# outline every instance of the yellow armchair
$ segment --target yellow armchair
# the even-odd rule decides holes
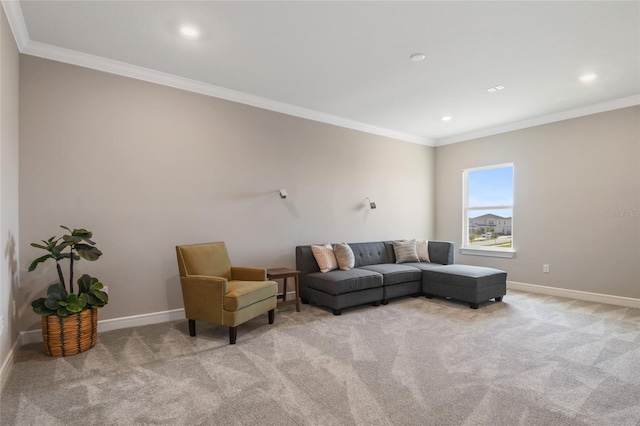
[[[176,246],[176,251],[186,317],[188,320],[190,336],[195,336],[195,320],[228,326],[230,344],[235,344],[237,335],[237,326],[267,312],[269,323],[273,325],[277,300],[277,282],[267,280],[265,268],[232,267],[224,241],[211,243]]]

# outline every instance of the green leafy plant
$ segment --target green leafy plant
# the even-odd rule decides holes
[[[30,264],[28,271],[34,271],[39,264],[51,259],[55,260],[59,282],[53,284],[48,287],[46,297],[37,299],[32,302],[33,311],[40,315],[57,315],[61,317],[65,317],[75,313],[79,313],[85,309],[102,307],[108,303],[108,295],[102,290],[105,286],[96,278],[84,273],[77,281],[78,293],[74,292],[73,278],[74,262],[83,259],[90,261],[95,261],[102,255],[101,251],[95,247],[95,242],[91,241],[92,233],[84,229],[72,229],[62,226],[60,227],[70,232],[60,237],[53,236],[47,240],[42,240],[43,244],[31,243],[33,247],[45,250],[48,254],[39,257]],[[69,286],[68,291],[60,260],[69,259]]]

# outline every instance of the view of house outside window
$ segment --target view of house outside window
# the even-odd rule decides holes
[[[513,252],[513,209],[514,187],[514,165],[511,163],[463,170],[464,194],[464,201],[463,248],[491,251]]]

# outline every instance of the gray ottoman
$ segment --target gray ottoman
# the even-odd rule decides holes
[[[494,299],[499,302],[506,293],[506,272],[498,269],[466,265],[451,264],[437,267],[423,271],[422,284],[422,290],[428,299],[437,296],[446,297],[467,302],[471,308],[478,309],[479,303]]]

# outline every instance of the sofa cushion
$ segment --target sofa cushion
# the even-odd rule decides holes
[[[338,265],[341,270],[347,270],[352,269],[355,265],[355,259],[354,254],[352,250],[347,243],[337,243],[334,247],[334,251],[336,259],[337,259]]]
[[[442,265],[425,271],[424,276],[425,280],[455,286],[470,288],[475,288],[505,283],[507,274],[505,271],[492,268],[467,265],[452,264],[450,265]]]
[[[418,262],[419,260],[416,250],[416,240],[405,240],[403,241],[393,241],[393,246],[396,259],[396,263]]]
[[[437,263],[419,262],[411,262],[409,263],[405,263],[402,265],[413,267],[422,270],[422,271],[429,270],[436,268],[443,265]]]
[[[306,280],[308,287],[329,294],[336,295],[354,292],[383,286],[383,276],[375,272],[356,268],[347,271],[339,270],[330,271],[326,273],[315,272],[307,275]]]
[[[324,245],[312,245],[311,248],[313,255],[317,262],[321,272],[325,273],[329,271],[334,270],[338,268],[338,264],[331,244],[328,243]]]
[[[420,281],[422,278],[422,272],[420,269],[402,264],[395,264],[390,263],[386,264],[369,265],[356,268],[375,272],[384,275],[384,285],[391,285],[413,281]]]

